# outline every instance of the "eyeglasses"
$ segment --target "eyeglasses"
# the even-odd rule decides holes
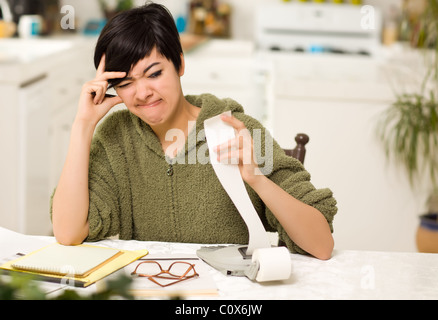
[[[131,274],[133,276],[141,277],[145,277],[156,284],[162,287],[166,287],[180,282],[185,280],[199,276],[195,269],[195,265],[187,262],[181,261],[177,261],[172,263],[167,270],[163,269],[161,265],[156,261],[144,261],[139,263]],[[157,281],[156,278],[160,279],[171,280],[175,280],[169,283],[163,284]]]

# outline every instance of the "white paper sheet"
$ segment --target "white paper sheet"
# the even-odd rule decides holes
[[[218,145],[226,142],[235,137],[235,132],[234,128],[222,121],[220,115],[204,121],[204,128],[210,156],[210,160],[216,174],[222,185],[228,194],[247,225],[249,233],[249,242],[246,254],[251,255],[256,248],[269,248],[271,247],[269,238],[259,217],[250,199],[246,189],[237,164],[225,164],[217,162],[217,154],[213,149]],[[224,113],[231,116],[231,110]]]

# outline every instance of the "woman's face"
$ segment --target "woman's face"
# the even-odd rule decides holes
[[[182,56],[182,64],[181,69],[177,72],[172,62],[168,60],[163,56],[154,48],[149,56],[141,60],[135,65],[131,69],[126,78],[115,88],[117,93],[131,112],[140,118],[152,127],[169,124],[183,98],[180,79],[184,72],[184,61]]]

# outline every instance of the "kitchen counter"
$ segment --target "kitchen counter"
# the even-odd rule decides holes
[[[11,38],[4,38],[0,39],[0,84],[16,84],[20,85],[39,77],[59,63],[68,58],[73,51],[84,48],[88,49],[91,45],[95,43],[96,38],[77,35],[73,36],[58,36],[46,38],[33,38],[29,39]]]

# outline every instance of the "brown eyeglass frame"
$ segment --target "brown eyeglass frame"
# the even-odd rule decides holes
[[[187,262],[183,261],[176,261],[171,264],[166,270],[163,269],[159,262],[153,260],[143,261],[139,263],[131,274],[133,276],[141,277],[145,277],[156,284],[162,287],[166,287],[180,282],[189,279],[199,276],[195,269],[195,264],[191,264]],[[152,263],[156,264],[160,268],[160,272],[154,275],[150,275],[146,274],[138,273],[137,272],[138,267],[145,263]],[[171,268],[176,264],[184,264],[188,265],[187,269],[183,275],[176,275],[171,273]],[[153,278],[157,278],[171,280],[176,280],[172,282],[167,284],[161,284]],[[194,274],[188,276],[187,274],[193,269]]]

